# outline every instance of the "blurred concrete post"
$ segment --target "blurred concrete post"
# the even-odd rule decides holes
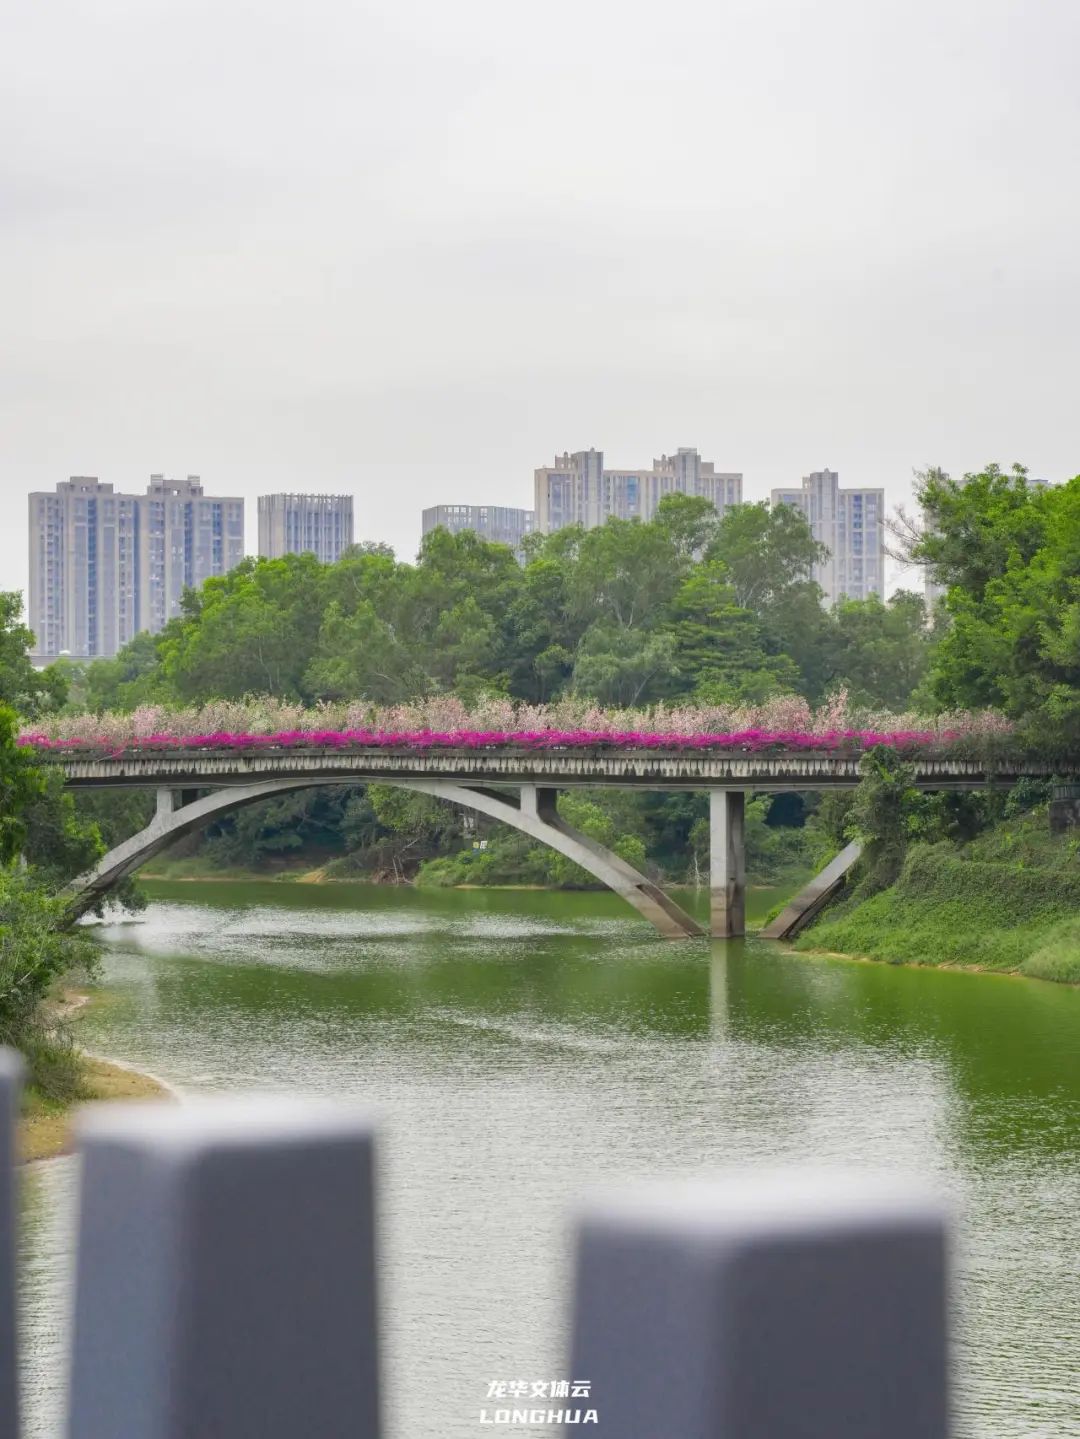
[[[745,900],[746,878],[745,853],[745,792],[741,790],[711,789],[710,797],[710,932],[713,937],[722,938],[742,937],[745,933]]]
[[[73,1439],[299,1439],[378,1439],[378,1408],[373,1196],[373,1142],[371,1120],[342,1105],[261,1098],[186,1105],[112,1105],[84,1114],[79,1131],[83,1156],[69,1432]]]
[[[17,1197],[15,1165],[18,1115],[23,1066],[20,1056],[12,1049],[0,1048],[0,1439],[17,1439],[19,1428],[18,1418],[16,1304]]]
[[[896,1179],[793,1172],[645,1189],[597,1201],[587,1210],[579,1234],[571,1378],[588,1383],[598,1423],[586,1432],[606,1439],[945,1439],[947,1424],[945,1226],[941,1209],[927,1194]]]

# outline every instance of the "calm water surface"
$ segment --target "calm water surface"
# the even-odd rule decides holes
[[[359,1095],[383,1115],[381,1208],[387,1405],[392,1439],[475,1439],[489,1379],[563,1377],[569,1255],[566,1209],[588,1183],[617,1176],[689,1174],[726,1164],[863,1163],[921,1173],[959,1204],[964,1216],[957,1256],[957,1434],[985,1439],[1080,1435],[1080,1158],[1080,991],[1028,981],[784,956],[765,944],[662,942],[609,896],[463,892],[220,883],[152,885],[153,905],[138,921],[102,926],[103,995],[78,1024],[83,1045],[152,1070],[187,1092],[256,1089]],[[29,1170],[24,1237],[25,1392],[28,1435],[57,1433],[74,1161],[60,1161]]]

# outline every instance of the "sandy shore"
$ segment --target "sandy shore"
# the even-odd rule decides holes
[[[83,1093],[79,1099],[68,1105],[51,1102],[31,1094],[19,1122],[18,1142],[21,1161],[27,1163],[50,1159],[69,1153],[72,1147],[72,1123],[75,1113],[82,1104],[109,1100],[179,1099],[179,1094],[168,1082],[127,1063],[80,1050],[83,1067]],[[90,1001],[91,996],[82,991],[66,991],[57,1005],[57,1012],[66,1017],[75,1013]]]

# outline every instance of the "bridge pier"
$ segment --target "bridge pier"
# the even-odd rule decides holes
[[[746,879],[745,850],[745,790],[711,789],[710,794],[710,934],[716,938],[736,938],[745,935],[745,901]]]

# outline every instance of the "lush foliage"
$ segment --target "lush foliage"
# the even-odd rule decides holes
[[[59,664],[39,672],[32,668],[27,652],[33,636],[21,623],[21,602],[18,595],[0,594],[0,863],[9,863],[18,854],[48,887],[56,889],[95,862],[109,844],[132,830],[122,828],[127,804],[113,796],[106,805],[92,799],[77,800],[63,789],[61,776],[40,768],[32,746],[17,748],[14,710],[43,724],[57,717],[57,708],[68,694],[70,670]],[[127,880],[112,897],[130,909],[140,905],[134,884]]]
[[[928,685],[931,699],[942,706],[994,706],[1042,740],[1054,735],[1070,750],[1080,745],[1080,477],[1054,487],[1032,485],[1019,465],[1007,473],[993,466],[955,481],[935,470],[921,477],[919,498],[926,518],[925,531],[910,544],[911,554],[947,589],[944,602],[946,621],[934,650]]]
[[[1045,798],[1045,788],[1029,782],[1011,796],[921,796],[910,785],[910,775],[896,757],[874,756],[854,802],[839,819],[844,833],[860,835],[868,845],[854,894],[832,908],[801,942],[914,962],[974,963],[1080,982],[1080,840],[1049,836],[1044,810],[1025,820],[1022,813]],[[921,524],[902,516],[894,527],[904,557],[922,565],[946,593],[933,627],[928,673],[916,693],[928,706],[993,706],[1013,723],[1016,744],[1074,761],[1080,749],[1080,477],[1053,488],[1030,483],[1023,468],[990,467],[955,480],[935,469],[918,476]]]
[[[32,1083],[41,1091],[59,1097],[77,1085],[78,1072],[60,1026],[43,1004],[55,980],[86,954],[85,936],[67,930],[63,902],[53,897],[37,868],[27,863],[35,830],[55,797],[57,783],[46,778],[31,752],[16,743],[14,712],[0,706],[0,1043],[21,1048],[27,1060]]]
[[[31,1082],[40,1090],[55,1097],[68,1097],[78,1086],[78,1072],[64,1028],[45,1002],[55,982],[78,964],[91,968],[94,954],[84,931],[67,927],[63,902],[50,895],[31,871],[0,866],[0,1042],[20,1049],[27,1061]]]
[[[10,866],[21,856],[25,844],[27,829],[25,814],[26,808],[43,791],[44,779],[31,748],[20,743],[16,733],[17,719],[12,710],[0,704],[0,867]]]
[[[30,662],[29,653],[33,649],[34,635],[22,622],[22,596],[17,592],[0,592],[0,702],[9,705],[25,718],[33,718],[57,709],[68,697],[68,681],[63,666],[53,665],[41,671],[36,670]]]
[[[140,635],[114,659],[96,661],[70,680],[78,703],[96,712],[154,703],[185,705],[261,694],[309,707],[321,701],[363,700],[388,706],[452,692],[467,702],[490,694],[532,705],[571,696],[610,707],[668,704],[759,704],[771,695],[800,694],[816,704],[845,682],[863,705],[903,709],[925,671],[929,647],[921,600],[912,595],[824,610],[810,572],[819,551],[803,518],[788,506],[742,505],[720,519],[704,499],[666,496],[653,523],[614,521],[588,532],[577,527],[531,537],[524,565],[504,546],[439,530],[425,537],[416,564],[400,563],[384,545],[358,545],[333,566],[319,565],[311,555],[247,561],[184,598],[182,613],[159,636]]]
[[[1047,868],[969,859],[945,843],[934,846],[916,845],[909,850],[896,884],[863,902],[828,914],[797,941],[799,948],[835,950],[897,963],[967,965],[1020,972],[1037,977],[1080,982],[1080,870],[1073,847],[1070,864]],[[1044,811],[1038,819],[1045,826]]]

